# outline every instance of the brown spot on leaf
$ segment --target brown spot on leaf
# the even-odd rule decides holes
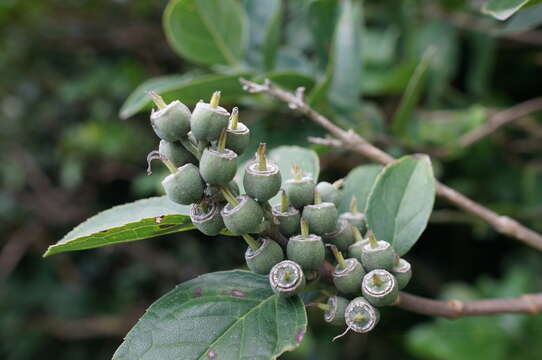
[[[235,290],[231,290],[231,295],[239,297],[243,297],[247,295],[244,292],[240,290],[234,289]]]
[[[175,226],[175,224],[161,224],[163,225],[159,225],[160,230],[161,229],[164,229]]]
[[[212,350],[208,350],[210,351],[207,354],[208,358],[211,359],[216,359],[217,354],[216,353],[216,352]]]
[[[301,332],[300,330],[296,336],[295,340],[297,345],[300,345],[303,340],[305,333],[304,329],[303,331],[302,329]]]
[[[158,224],[162,223],[161,222],[164,218],[163,214],[162,216],[159,216],[155,217],[155,222]]]
[[[100,231],[100,233],[104,233],[108,232],[108,229]]]
[[[195,289],[194,292],[194,297],[198,297],[202,296],[202,289],[199,287]]]

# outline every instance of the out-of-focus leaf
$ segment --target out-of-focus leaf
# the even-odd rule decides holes
[[[335,0],[310,0],[308,6],[308,15],[307,13],[309,27],[311,31],[313,45],[316,52],[320,67],[322,68],[327,66],[329,55],[329,51],[333,38],[333,33],[336,25],[339,2]]]
[[[395,135],[400,136],[404,136],[411,120],[413,119],[413,114],[415,107],[419,100],[425,83],[425,77],[435,51],[430,47],[425,53],[413,74],[409,82],[406,90],[402,98],[399,106],[392,120],[392,129]]]
[[[192,76],[170,75],[150,79],[139,85],[130,95],[121,107],[119,114],[123,120],[143,110],[151,107],[152,102],[146,92],[152,90],[162,95],[167,102],[178,99],[186,104],[191,104],[195,103],[201,99],[208,100],[214,91],[219,90],[222,92],[221,101],[228,101],[235,100],[248,93],[243,91],[239,81],[239,77],[249,77],[252,75],[243,71],[242,73],[226,74],[219,74]]]
[[[260,275],[250,272],[237,270],[205,274],[178,286],[153,304],[129,333],[114,355],[112,360],[176,359],[275,359],[284,352],[292,350],[300,345],[305,334],[307,325],[307,318],[304,304],[298,296],[286,298],[280,297],[271,290],[267,276]]]
[[[373,96],[399,94],[405,91],[409,81],[416,68],[416,62],[412,61],[413,62],[404,62],[389,68],[388,67],[382,68],[366,67],[362,77],[364,94]]]
[[[89,249],[109,245],[144,239],[166,234],[194,229],[189,216],[190,207],[176,204],[169,201],[166,196],[145,199],[114,207],[98,214],[86,220],[67,234],[57,243],[49,247],[44,256],[48,256],[62,252]]]
[[[469,60],[467,75],[467,86],[471,94],[479,97],[487,94],[490,85],[490,81],[494,66],[496,55],[496,46],[497,40],[493,37],[489,35],[481,33],[472,33],[471,37],[468,39],[470,47],[472,50],[472,56],[469,56],[468,62]]]
[[[537,27],[542,24],[542,3],[531,6],[533,7],[524,8],[524,9],[509,20],[501,31],[501,33],[507,34],[512,33],[517,33],[529,30]]]
[[[242,2],[247,12],[249,23],[249,42],[247,54],[249,62],[260,68],[268,71],[274,69],[276,54],[280,38],[280,27],[282,19],[282,0],[270,0],[261,2],[249,0]]]
[[[333,73],[329,90],[329,99],[332,104],[342,109],[350,109],[359,104],[362,90],[360,79],[361,79],[361,23],[362,15],[361,2],[349,0],[346,0],[341,3],[339,19],[335,31],[331,61],[333,65]]]
[[[382,166],[378,165],[361,165],[351,170],[345,179],[345,183],[342,189],[340,203],[338,209],[340,213],[350,211],[350,203],[353,196],[355,196],[358,204],[358,210],[363,211],[365,210],[368,197],[378,175],[382,169]]]
[[[413,156],[406,156],[386,166],[378,176],[369,196],[365,212],[367,217],[368,225],[374,232],[378,238],[389,242],[400,256],[405,255],[416,242],[427,225],[433,206],[435,195],[435,183],[430,158],[425,155],[417,155]]]
[[[266,74],[255,79],[256,82],[261,82],[266,78],[270,80],[281,87],[291,90],[295,90],[299,87],[304,87],[306,92],[310,92],[314,86],[315,82],[313,78],[307,75],[294,71],[275,71]]]
[[[502,21],[506,20],[518,11],[530,1],[528,0],[487,0],[481,10],[484,13],[490,15],[495,18]]]
[[[385,30],[378,30],[368,27],[363,30],[363,36],[361,37],[362,49],[367,49],[367,51],[362,51],[363,63],[366,67],[372,65],[381,67],[389,65],[393,60],[399,34],[396,28],[390,27]],[[363,88],[365,91],[365,83],[363,83]]]
[[[207,65],[239,65],[246,48],[248,24],[244,10],[236,0],[171,0],[166,8],[163,18],[163,24],[167,39],[174,50],[187,59],[194,62]]]

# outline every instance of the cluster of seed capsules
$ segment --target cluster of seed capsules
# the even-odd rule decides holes
[[[237,107],[230,112],[219,106],[220,92],[215,92],[208,104],[200,100],[192,112],[178,100],[167,104],[158,94],[150,93],[158,109],[151,112],[151,124],[160,141],[159,150],[149,153],[148,161],[159,158],[171,172],[162,182],[165,193],[172,202],[191,206],[190,216],[194,226],[206,235],[216,235],[225,230],[242,237],[248,245],[245,255],[247,265],[251,271],[268,276],[273,292],[285,297],[301,292],[309,281],[317,279],[319,269],[325,261],[327,245],[338,263],[332,272],[333,283],[340,294],[328,297],[327,303],[317,304],[325,313],[326,322],[362,333],[370,331],[379,321],[378,307],[393,304],[397,299],[399,290],[406,286],[411,276],[411,266],[406,260],[399,258],[388,242],[377,239],[371,231],[367,231],[364,213],[357,211],[356,199],[352,198],[350,211],[339,215],[337,205],[342,196],[340,188],[343,181],[316,183],[314,178],[306,174],[295,164],[292,169],[292,177],[283,183],[279,167],[265,158],[265,143],[260,144],[254,160],[247,164],[243,179],[244,194],[240,194],[238,185],[234,180],[238,165],[237,159],[248,147],[251,132],[239,119]],[[287,240],[286,251],[273,238],[272,233]],[[280,192],[280,204],[272,207],[268,201]]]

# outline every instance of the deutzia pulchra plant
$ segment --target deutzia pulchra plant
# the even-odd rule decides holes
[[[364,166],[355,169],[346,177],[332,183],[318,180],[319,165],[315,152],[297,147],[282,147],[267,151],[265,142],[260,142],[254,157],[246,163],[240,163],[239,158],[248,148],[251,135],[248,127],[241,122],[238,108],[228,109],[220,106],[220,91],[215,91],[208,102],[200,101],[192,111],[178,99],[167,104],[158,93],[149,92],[155,106],[150,117],[152,128],[159,139],[159,148],[148,155],[149,174],[152,160],[159,160],[170,172],[161,182],[165,196],[142,200],[105,211],[77,228],[48,250],[47,255],[64,251],[85,249],[192,229],[196,229],[208,236],[234,236],[246,242],[244,270],[226,271],[203,275],[180,285],[153,304],[130,332],[114,355],[114,359],[174,358],[183,359],[229,359],[232,352],[242,358],[274,358],[300,344],[307,329],[306,307],[318,309],[326,322],[345,332],[367,333],[379,324],[379,307],[396,305],[400,290],[407,286],[412,275],[410,263],[403,258],[425,228],[434,197],[434,181],[430,164],[426,157],[405,157],[380,170],[378,175],[364,171]],[[414,206],[405,206],[403,201],[420,191],[427,192],[427,196]],[[357,188],[360,179],[372,189]]]

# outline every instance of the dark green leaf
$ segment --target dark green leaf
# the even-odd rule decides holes
[[[361,76],[361,21],[362,17],[361,2],[357,1],[346,0],[341,3],[340,16],[335,31],[333,46],[332,62],[333,66],[333,75],[331,80],[329,96],[331,103],[343,109],[349,109],[354,107],[359,103],[362,89],[360,80]]]
[[[529,2],[529,0],[488,0],[481,9],[483,13],[490,15],[497,19],[502,21],[506,20],[519,10]]]
[[[353,196],[355,196],[358,204],[358,210],[362,211],[366,208],[366,204],[371,190],[378,175],[382,169],[382,166],[378,165],[362,165],[351,170],[345,179],[345,183],[342,190],[342,195],[339,207],[339,213],[350,211],[350,203]]]
[[[366,214],[369,228],[373,230],[379,239],[390,242],[401,257],[414,245],[425,228],[432,210],[435,196],[435,181],[429,156],[423,155],[416,155],[414,156],[406,156],[386,166],[377,178],[367,203]]]
[[[88,249],[125,242],[144,239],[166,234],[189,230],[193,229],[189,214],[189,206],[182,206],[169,201],[166,196],[138,200],[134,202],[114,207],[98,214],[88,219],[72,230],[57,243],[50,246],[44,256],[47,256],[62,252]]]
[[[243,91],[239,81],[239,77],[250,77],[249,73],[236,73],[234,74],[221,74],[203,75],[195,76],[191,75],[187,76],[174,75],[164,76],[147,80],[136,88],[125,101],[120,110],[120,118],[125,119],[145,109],[150,108],[152,103],[146,92],[151,90],[156,92],[163,96],[167,102],[178,99],[186,104],[191,104],[195,103],[201,99],[208,100],[214,91],[219,90],[222,92],[221,100],[226,101],[235,100],[248,93]]]
[[[269,285],[267,277],[250,272],[237,270],[212,273],[203,275],[180,285],[154,303],[129,333],[114,355],[112,360],[175,359],[218,359],[223,360],[236,359],[275,359],[285,351],[289,351],[300,345],[306,331],[307,319],[304,305],[299,297],[281,298],[274,294]]]
[[[507,34],[512,33],[517,33],[529,30],[541,25],[542,23],[542,4],[536,4],[531,7],[527,8],[518,13],[506,23],[505,27],[502,29],[501,33]]]
[[[207,65],[216,65],[220,64],[238,66],[243,56],[246,45],[248,25],[245,13],[237,1],[231,0],[171,0],[164,13],[163,24],[167,39],[174,50],[184,57],[194,62]]]

